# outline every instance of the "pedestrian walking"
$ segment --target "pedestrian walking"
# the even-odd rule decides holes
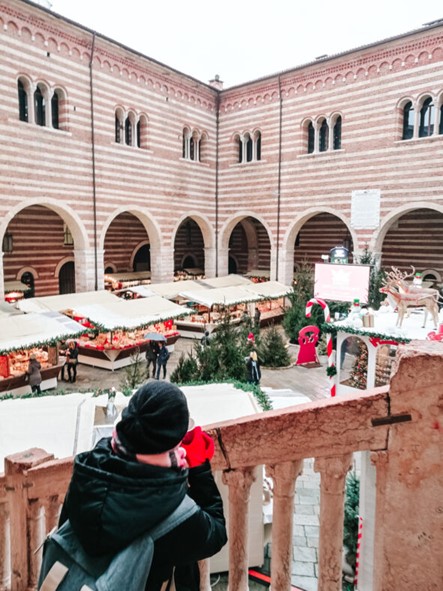
[[[159,352],[159,344],[155,341],[151,340],[148,345],[145,356],[147,361],[147,378],[151,377],[150,368],[152,364],[152,377],[155,378],[156,374],[157,360]]]
[[[160,379],[160,375],[161,367],[163,370],[163,379],[167,378],[166,377],[167,369],[167,363],[169,359],[170,354],[166,346],[163,342],[159,342],[159,351],[157,359],[157,364],[156,379],[158,380]]]
[[[259,384],[261,377],[260,361],[259,360],[256,351],[251,351],[248,358],[246,363],[248,375],[248,381],[253,384]]]
[[[77,372],[78,358],[79,352],[78,347],[76,341],[71,341],[66,354],[67,358],[67,365],[68,381],[72,383],[76,382]]]
[[[26,372],[28,376],[29,383],[31,387],[32,393],[41,393],[41,389],[40,386],[42,381],[41,368],[41,364],[37,359],[35,354],[31,353],[29,360],[28,367]]]

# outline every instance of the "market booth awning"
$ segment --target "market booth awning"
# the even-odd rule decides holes
[[[240,303],[255,302],[265,299],[263,297],[250,291],[244,287],[240,286],[232,286],[230,287],[218,288],[202,290],[185,290],[180,293],[180,295],[191,301],[210,308],[215,305],[233,306]]]
[[[116,297],[113,301],[105,302],[80,306],[75,306],[75,313],[88,319],[95,325],[107,331],[120,330],[129,330],[139,328],[174,318],[192,313],[193,311],[185,308],[159,296],[153,296],[149,298],[143,298],[131,300],[124,300]]]
[[[285,296],[292,292],[292,287],[288,286],[276,281],[268,281],[270,282],[252,283],[244,287],[248,290],[261,296],[267,299],[277,299]]]
[[[204,279],[199,282],[200,283],[213,288],[218,288],[234,286],[247,286],[252,284],[251,280],[246,277],[240,275],[234,274],[230,274],[226,276],[212,278],[208,279]]]
[[[106,290],[82,292],[69,294],[31,298],[22,300],[16,303],[19,309],[25,312],[38,312],[50,310],[60,312],[70,310],[76,310],[78,306],[90,304],[104,304],[108,302],[116,301],[120,300],[117,296]]]
[[[0,317],[22,314],[23,314],[23,312],[19,310],[12,305],[6,302],[2,301],[0,301]]]
[[[268,269],[253,269],[245,273],[245,277],[251,277],[269,279],[270,277],[270,270]]]
[[[63,315],[56,312],[45,312],[36,314],[35,313],[2,317],[0,324],[0,351],[4,353],[20,349],[27,349],[53,341],[64,340],[77,337],[85,332],[84,326]]]
[[[186,290],[203,290],[208,288],[200,282],[192,280],[184,280],[182,281],[177,281],[164,283],[152,284],[149,285],[149,289],[154,293],[159,296],[169,299],[175,299],[179,296],[181,291]]]
[[[18,280],[13,280],[9,281],[5,281],[4,284],[4,293],[19,292],[25,292],[29,290],[31,288],[26,284],[25,284]]]

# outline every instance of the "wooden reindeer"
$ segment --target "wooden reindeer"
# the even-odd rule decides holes
[[[397,326],[401,328],[403,320],[408,308],[416,308],[420,307],[425,309],[423,327],[425,327],[428,313],[429,311],[433,319],[434,325],[436,328],[439,322],[438,315],[439,312],[438,301],[435,295],[424,292],[420,289],[420,292],[401,292],[396,281],[398,280],[388,276],[384,281],[384,285],[379,291],[386,294],[390,303],[393,307],[398,309],[398,313]]]
[[[387,277],[392,281],[393,285],[397,285],[399,289],[400,293],[420,293],[430,295],[432,295],[437,301],[442,298],[438,290],[434,288],[427,288],[415,285],[411,282],[407,282],[406,279],[410,278],[415,276],[415,269],[411,264],[412,272],[410,273],[404,272],[403,274],[398,268],[393,266],[391,267],[392,271],[387,273]]]

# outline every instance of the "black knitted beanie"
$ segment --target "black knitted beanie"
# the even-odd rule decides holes
[[[122,445],[131,453],[148,454],[158,454],[172,449],[180,443],[188,429],[189,419],[189,412],[186,398],[181,390],[170,382],[157,381],[147,383],[138,389],[131,398],[128,405],[122,412],[122,418],[116,425],[117,435]]]

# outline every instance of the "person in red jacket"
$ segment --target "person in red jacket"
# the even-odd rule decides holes
[[[173,575],[177,591],[198,591],[200,582],[197,561],[211,556],[219,551],[227,541],[222,501],[211,471],[210,461],[214,452],[214,442],[198,425],[188,432],[190,420],[186,398],[179,388],[169,382],[153,381],[145,384],[133,395],[116,426],[113,436],[99,441],[93,450],[79,454],[75,459],[72,478],[61,514],[60,523],[68,519],[82,546],[89,555],[98,557],[116,553],[158,524],[175,510],[187,494],[198,506],[197,511],[167,534],[155,541],[153,559],[146,588],[150,591],[160,591],[165,581],[170,581]]]

